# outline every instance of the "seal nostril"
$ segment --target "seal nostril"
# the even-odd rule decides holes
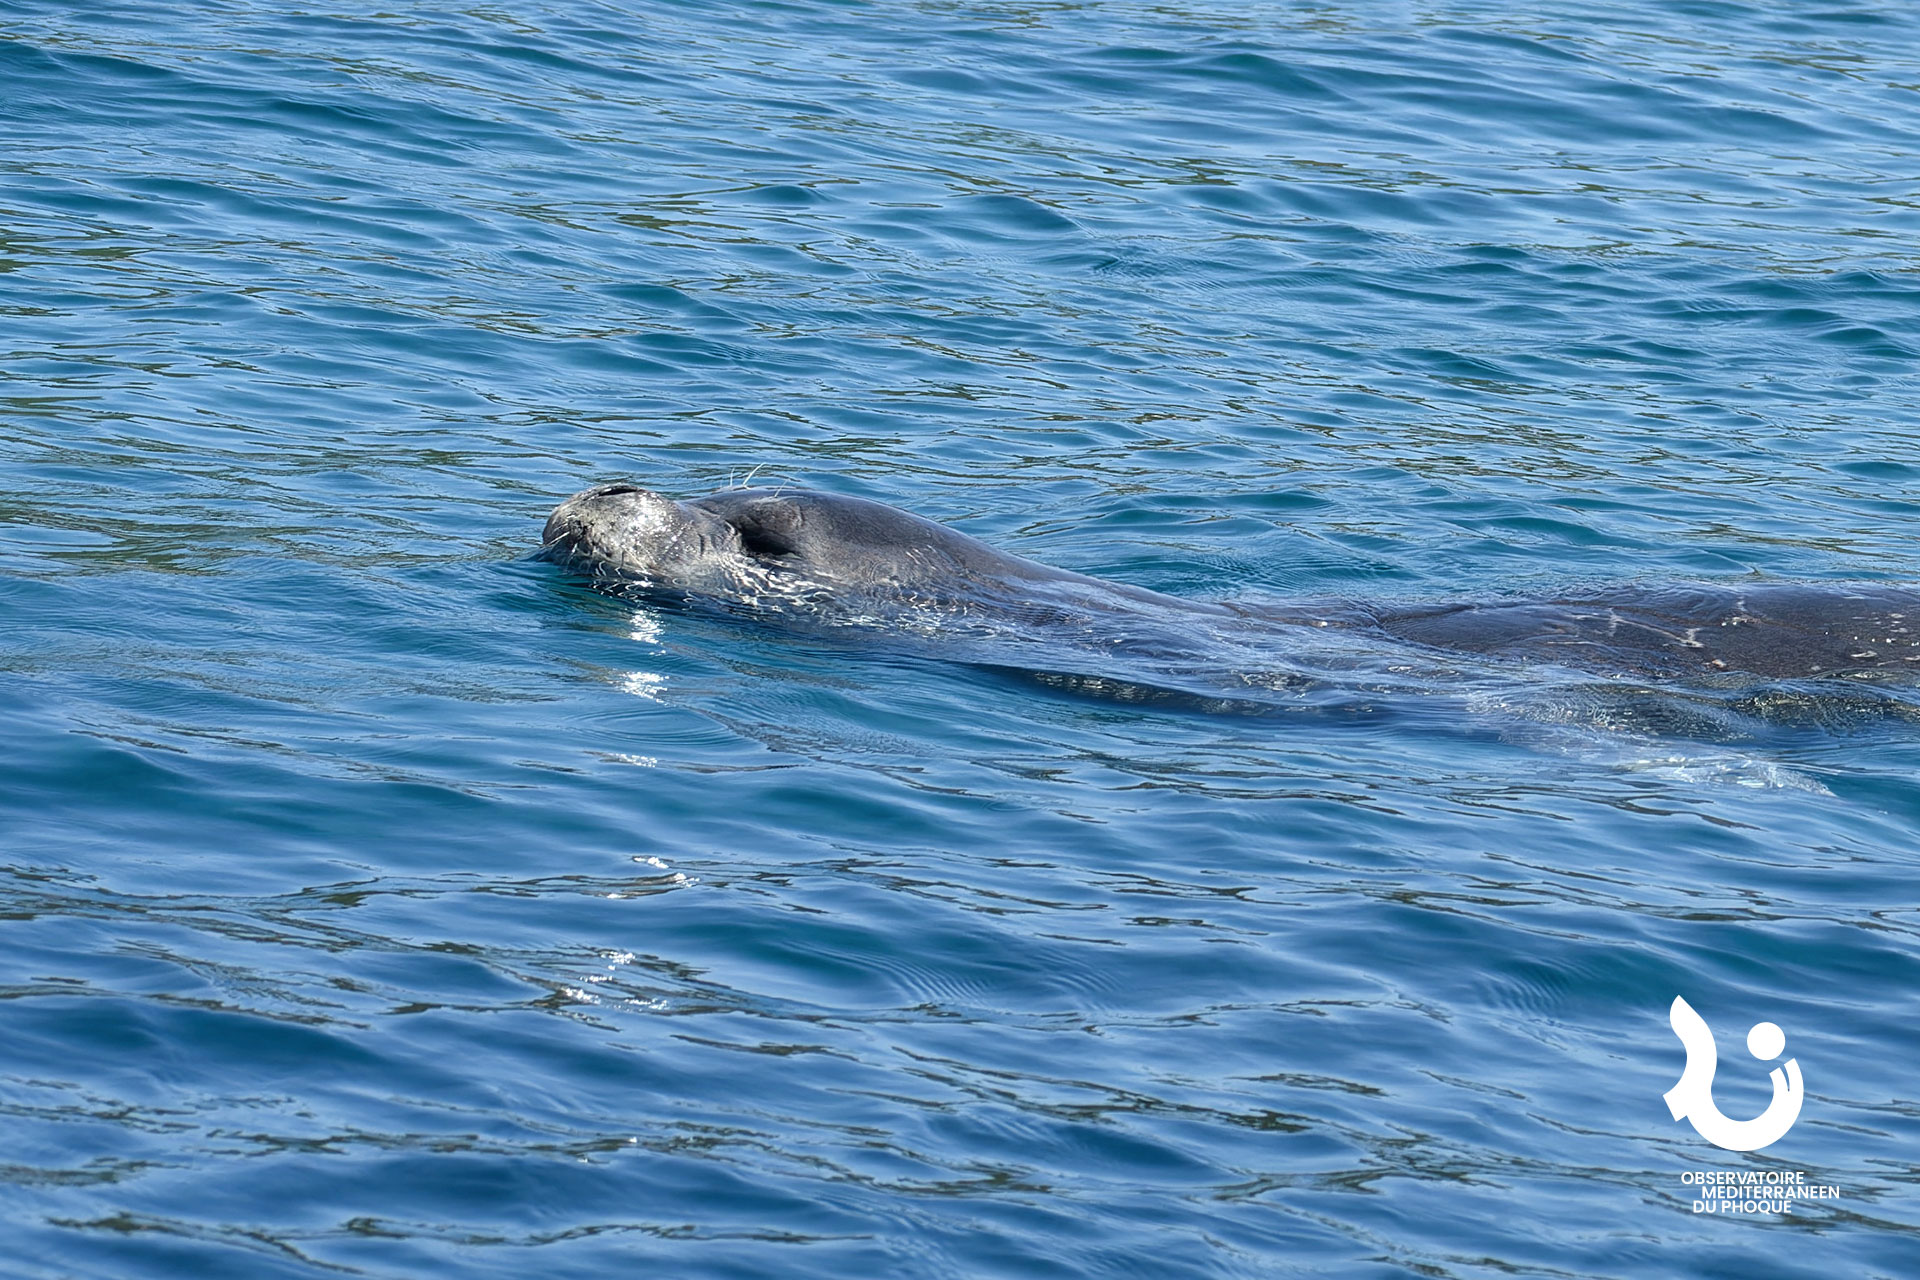
[[[593,492],[595,496],[604,497],[647,492],[638,486],[622,482],[617,482],[598,487]]]

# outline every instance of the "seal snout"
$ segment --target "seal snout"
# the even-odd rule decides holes
[[[634,534],[659,521],[658,509],[672,506],[671,502],[632,483],[614,482],[584,490],[559,504],[550,514],[543,531],[543,556],[561,563],[616,560],[624,540],[616,535],[623,530]]]
[[[541,555],[546,558],[562,562],[572,557],[576,549],[574,544],[579,527],[569,502],[557,507],[550,515],[543,528]]]

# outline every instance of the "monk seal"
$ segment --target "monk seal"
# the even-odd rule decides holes
[[[1096,648],[1203,664],[1230,649],[1237,660],[1266,645],[1278,650],[1309,634],[1347,648],[1359,644],[1491,658],[1558,665],[1601,674],[1728,683],[1920,671],[1920,592],[1896,587],[1793,584],[1618,586],[1563,597],[1414,605],[1332,600],[1282,606],[1199,602],[1047,566],[881,502],[806,490],[733,489],[681,502],[626,482],[588,488],[556,507],[546,525],[541,556],[590,574],[598,585],[621,593],[669,594],[748,611],[942,627],[1037,626],[1053,637],[1077,637]]]
[[[590,573],[602,586],[676,594],[762,609],[795,606],[871,616],[930,610],[959,615],[1007,614],[1027,620],[1154,610],[1183,614],[1229,616],[1229,609],[1067,571],[1002,551],[963,533],[878,501],[805,490],[734,489],[680,502],[625,482],[587,489],[557,506],[545,525],[541,556]]]

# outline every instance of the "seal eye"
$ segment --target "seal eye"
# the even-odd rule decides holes
[[[794,554],[798,547],[792,539],[763,525],[750,522],[742,522],[736,525],[743,548],[751,554],[774,558],[782,557]]]

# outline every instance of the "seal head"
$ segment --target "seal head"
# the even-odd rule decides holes
[[[729,523],[689,503],[675,501],[629,483],[610,483],[577,494],[555,509],[545,525],[541,557],[592,573],[596,579],[624,581],[643,586],[711,593],[739,588],[753,566],[736,530]]]
[[[676,591],[717,601],[765,606],[782,599],[849,610],[931,607],[970,614],[986,606],[1023,617],[1162,604],[1190,613],[1208,607],[1065,571],[995,549],[972,537],[881,502],[810,491],[730,490],[679,502],[626,482],[588,489],[558,506],[545,525],[543,557],[592,574],[599,585],[645,591]]]

